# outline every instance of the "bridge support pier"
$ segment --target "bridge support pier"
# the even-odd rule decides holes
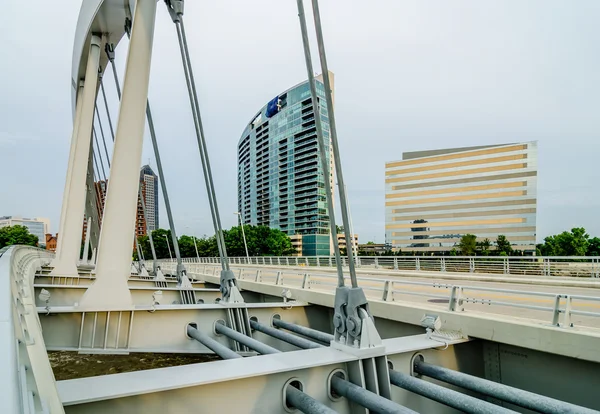
[[[82,299],[81,306],[130,306],[132,302],[127,282],[130,275],[138,192],[144,130],[156,9],[156,0],[138,0],[136,5],[129,48],[113,154],[108,191],[106,197],[102,228],[98,251],[95,283],[90,287]]]
[[[52,275],[78,277],[77,265],[80,255],[82,226],[85,212],[86,186],[87,169],[90,150],[98,74],[101,40],[99,36],[93,35],[91,40],[81,101],[80,112],[76,114],[69,163],[66,180],[65,192],[61,214],[61,222],[58,243],[57,256],[53,263]]]

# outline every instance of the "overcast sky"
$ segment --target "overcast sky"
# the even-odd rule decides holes
[[[354,224],[361,241],[384,241],[384,163],[402,158],[402,152],[451,147],[538,140],[539,154],[537,239],[577,226],[584,226],[591,234],[600,236],[600,47],[600,1],[596,0],[434,0],[385,0],[362,1],[320,0],[329,66],[336,75],[336,114],[344,171]],[[21,2],[4,2],[0,16],[0,36],[4,47],[0,59],[0,215],[49,216],[54,233],[58,228],[72,125],[70,84],[73,38],[81,1],[72,0],[30,0],[25,21]],[[224,228],[235,225],[237,204],[236,173],[236,146],[241,133],[254,114],[278,93],[306,78],[296,6],[293,0],[186,1],[186,27]],[[161,0],[158,10],[149,95],[179,233],[213,234],[175,31]],[[117,118],[118,104],[110,73],[106,80],[113,119]],[[127,46],[126,40],[119,45],[117,58],[122,79]],[[148,135],[142,162],[154,167]],[[167,227],[166,214],[161,205],[161,226]]]

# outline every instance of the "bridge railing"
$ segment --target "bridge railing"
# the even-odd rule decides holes
[[[580,256],[566,257],[504,256],[360,256],[355,258],[357,266],[362,269],[400,270],[409,271],[473,273],[496,274],[523,276],[540,276],[585,277],[600,278],[600,257],[584,257]],[[333,257],[325,256],[300,257],[296,256],[286,257],[262,256],[260,257],[229,257],[229,263],[236,265],[288,266],[335,267],[335,261]],[[219,264],[220,260],[215,257],[201,257],[199,258],[185,258],[184,262],[193,263]],[[343,265],[347,266],[347,259],[343,257]]]
[[[36,271],[43,265],[48,264],[53,255],[45,250],[24,246],[13,246],[0,250],[0,400],[2,404],[2,412],[19,413],[65,413],[57,391],[51,366],[48,359],[34,297],[33,279]]]
[[[545,324],[549,323],[554,326],[571,327],[576,325],[589,327],[600,328],[600,296],[572,295],[566,292],[560,293],[526,290],[503,289],[470,285],[421,282],[387,278],[363,277],[358,276],[358,281],[368,298],[387,302],[402,301],[426,303],[453,312],[475,311],[513,316],[530,319],[540,320]],[[337,275],[330,273],[319,273],[317,268],[302,270],[271,267],[237,267],[233,269],[239,280],[248,281],[308,290],[334,292],[337,285]],[[188,268],[189,273],[200,280],[203,275],[219,277],[220,266],[214,263],[201,263],[192,260]],[[167,260],[161,262],[162,268],[168,271],[175,271],[175,263]]]

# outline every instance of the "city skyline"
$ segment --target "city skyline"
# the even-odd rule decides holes
[[[381,178],[390,155],[419,150],[493,144],[499,142],[539,141],[539,162],[537,240],[580,225],[591,234],[600,234],[600,224],[595,218],[600,202],[595,183],[595,156],[600,148],[597,98],[600,94],[600,61],[593,41],[600,7],[596,1],[584,1],[566,5],[560,1],[490,4],[473,3],[468,9],[457,9],[443,2],[383,2],[373,5],[358,4],[346,10],[327,4],[321,5],[330,64],[336,71],[336,112],[342,159],[354,226],[362,241],[384,242],[384,185]],[[196,71],[202,111],[224,228],[236,224],[236,143],[249,115],[277,92],[306,78],[294,5],[261,1],[252,5],[240,4],[234,13],[224,5],[186,4],[187,14],[198,16],[229,16],[228,24],[219,26],[216,19],[205,18],[198,27],[188,27],[192,59]],[[52,39],[42,39],[9,19],[10,12],[0,17],[0,30],[20,34],[8,37],[15,59],[23,63],[19,70],[7,65],[0,86],[4,98],[0,134],[0,163],[4,179],[0,209],[6,214],[47,217],[58,224],[72,121],[70,94],[71,46],[79,6],[66,1],[59,5],[34,2],[39,15],[31,16],[33,26],[50,31],[46,17],[60,9],[62,25],[52,28]],[[164,7],[159,9],[155,48],[162,58],[153,61],[149,93],[177,226],[182,229],[189,225],[196,236],[213,232],[183,79],[172,74],[179,70],[175,35]],[[254,43],[273,44],[271,19],[276,14],[279,50],[257,58]],[[116,121],[117,101],[111,78],[104,79],[112,115]],[[25,73],[35,67],[38,50],[49,50],[43,74]],[[26,174],[21,161],[26,158],[34,165],[56,165],[40,174]],[[262,7],[269,12],[247,21],[248,8]],[[117,51],[117,66],[122,77],[126,44]],[[20,88],[12,79],[27,77],[29,88]],[[142,159],[153,158],[147,138]],[[208,46],[204,40],[210,32],[216,38]],[[248,33],[240,43],[237,32]],[[55,41],[66,47],[51,48]],[[230,51],[226,56],[218,52],[224,48]],[[165,212],[160,199],[160,215]],[[34,201],[44,199],[43,207]],[[23,188],[36,189],[28,194]]]

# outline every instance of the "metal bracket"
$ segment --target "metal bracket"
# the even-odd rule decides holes
[[[335,345],[341,345],[355,349],[362,350],[371,350],[383,347],[382,341],[379,335],[369,312],[368,302],[362,288],[337,287],[334,305],[334,324],[335,330],[334,341]]]
[[[237,285],[237,281],[234,274],[232,270],[222,270],[220,277],[220,289],[222,296],[222,303],[244,303],[244,300],[241,294]]]
[[[130,37],[131,36],[132,20],[128,17],[125,18],[124,29],[128,37]]]
[[[105,51],[107,55],[108,59],[112,62],[113,60],[114,62],[115,54],[114,44],[110,43],[106,43],[105,47]]]
[[[168,11],[174,23],[177,23],[181,21],[180,18],[184,13],[184,0],[164,0]]]

